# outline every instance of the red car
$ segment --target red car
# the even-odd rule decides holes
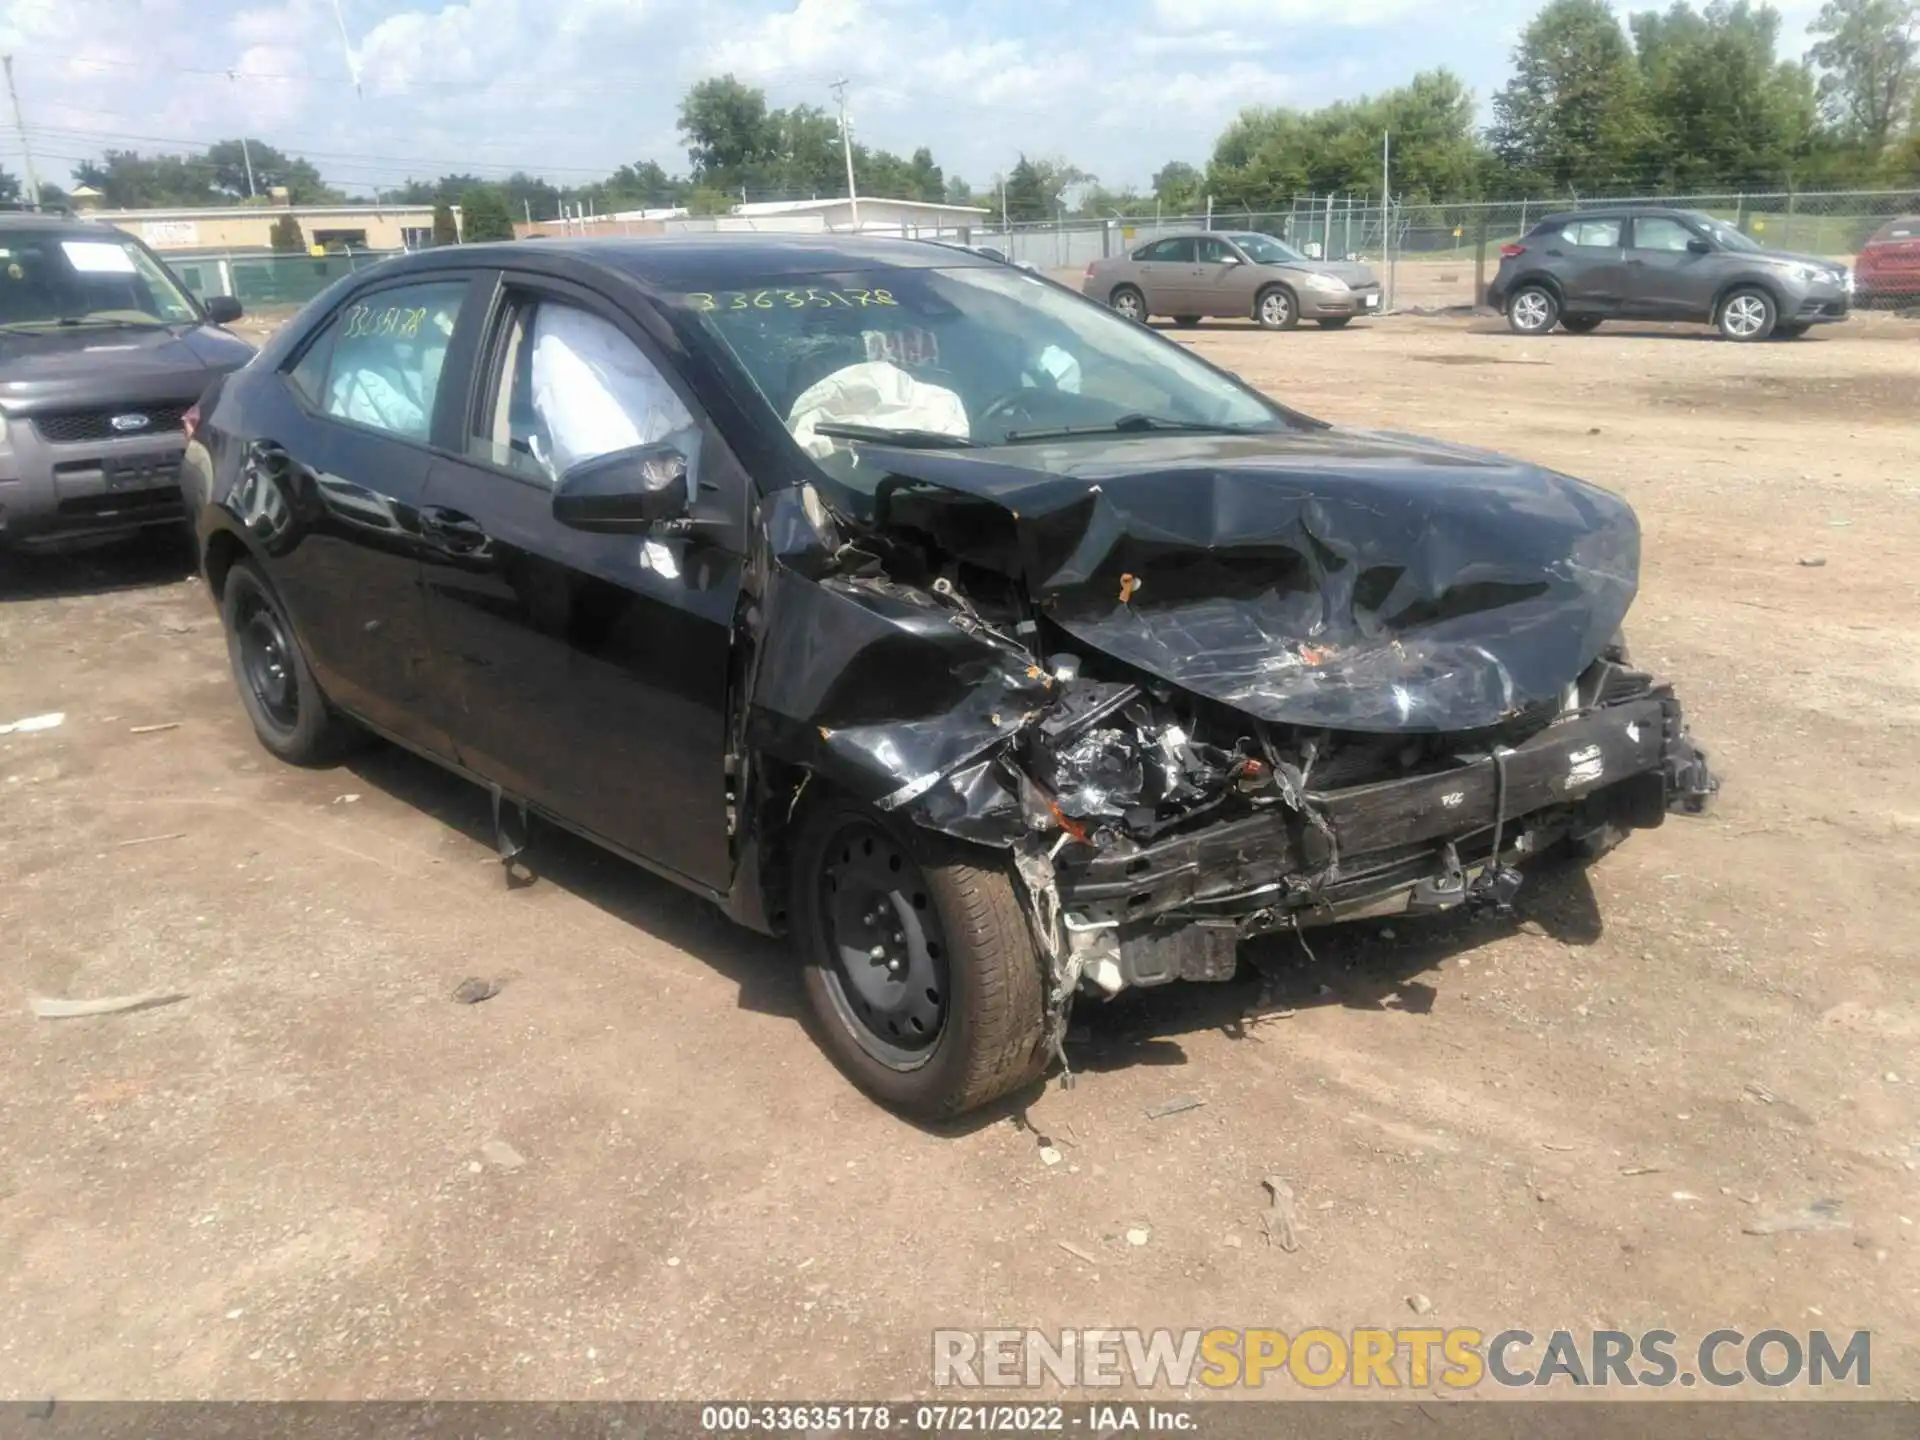
[[[1920,298],[1920,216],[1910,215],[1890,220],[1868,240],[1857,257],[1855,268],[1856,292],[1868,304],[1884,298],[1903,297]]]

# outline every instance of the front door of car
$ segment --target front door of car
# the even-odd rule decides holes
[[[1258,284],[1256,270],[1231,242],[1220,236],[1207,236],[1196,239],[1196,262],[1190,271],[1190,289],[1184,313],[1203,316],[1243,316],[1251,313]]]
[[[730,868],[724,762],[731,635],[739,589],[747,479],[634,320],[600,295],[546,280],[509,278],[498,287],[473,371],[473,398],[463,456],[439,459],[428,478],[421,520],[433,543],[426,562],[429,629],[453,682],[445,721],[462,764],[499,787],[624,850],[713,889],[725,888]],[[683,450],[704,513],[724,512],[731,524],[697,536],[591,533],[562,525],[553,517],[554,480],[574,463],[667,438]]]
[[[1716,256],[1690,247],[1708,247],[1707,238],[1682,221],[1670,216],[1638,216],[1632,222],[1626,255],[1627,303],[1632,314],[1649,318],[1698,319],[1707,317],[1717,284]]]
[[[1623,258],[1625,217],[1568,221],[1557,236],[1547,238],[1545,249],[1551,271],[1560,282],[1565,309],[1587,314],[1615,314],[1621,312],[1626,286]]]
[[[458,426],[463,396],[445,393],[439,381],[459,325],[471,324],[470,275],[420,277],[355,293],[312,335],[282,378],[286,386],[255,421],[229,503],[267,558],[269,573],[322,687],[335,702],[406,743],[435,754],[451,753],[434,715],[435,677],[419,566],[424,540],[418,515],[433,458],[429,444]]]
[[[1195,313],[1184,309],[1191,291],[1191,273],[1196,257],[1195,242],[1191,237],[1177,237],[1158,241],[1142,250],[1136,268],[1149,313],[1166,315]]]

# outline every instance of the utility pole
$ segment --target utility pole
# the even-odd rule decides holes
[[[843,78],[833,82],[830,88],[834,91],[838,107],[840,128],[849,194],[850,212],[852,229],[857,233],[860,227],[857,193],[849,123],[846,108],[846,92],[849,82]]]
[[[1002,233],[1010,239],[1010,221],[1008,212],[1005,174],[1001,173],[999,186],[1002,214]]]
[[[1383,134],[1382,188],[1381,193],[1383,251],[1387,262],[1388,284],[1385,306],[1391,310],[1393,303],[1393,283],[1394,277],[1391,227],[1390,156],[1390,130]]]
[[[5,77],[15,124],[23,156],[26,187],[26,197],[31,208],[38,210],[40,206],[40,191],[13,77],[13,58],[10,53],[0,58],[0,65],[4,66]]]

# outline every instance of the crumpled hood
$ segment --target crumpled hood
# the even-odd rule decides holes
[[[1253,436],[1124,437],[954,452],[867,449],[863,462],[888,471],[873,500],[873,522],[919,529],[961,561],[1013,572],[1045,615],[1078,642],[1187,689],[1276,724],[1376,732],[1444,732],[1479,729],[1564,692],[1618,630],[1636,591],[1640,532],[1630,507],[1608,491],[1519,461],[1396,434],[1324,429]]]

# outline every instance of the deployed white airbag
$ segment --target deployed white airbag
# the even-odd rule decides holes
[[[885,361],[868,361],[846,366],[808,388],[794,401],[787,424],[801,447],[815,457],[824,457],[842,442],[816,433],[816,427],[824,421],[857,424],[886,429],[931,431],[967,439],[971,431],[963,402],[953,390],[919,381],[902,368]]]

